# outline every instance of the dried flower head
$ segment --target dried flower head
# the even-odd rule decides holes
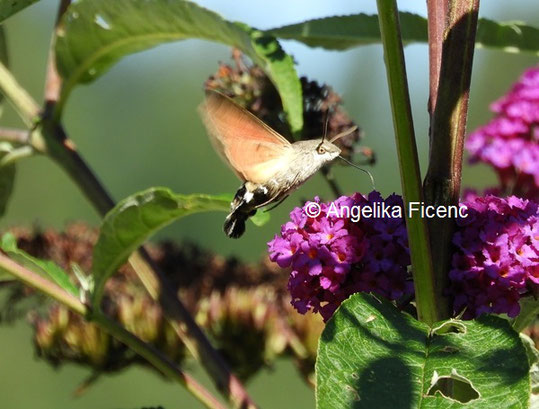
[[[219,91],[232,98],[240,105],[246,108],[274,129],[289,139],[291,138],[278,92],[263,70],[255,65],[248,66],[243,60],[240,52],[236,50],[233,54],[235,67],[221,63],[217,72],[208,79],[205,84],[206,89]],[[324,133],[327,119],[327,134],[328,138],[356,126],[343,108],[340,96],[327,85],[320,85],[315,81],[310,81],[302,76],[301,81],[303,95],[304,123],[302,139],[312,139],[321,137]],[[335,142],[342,150],[342,155],[349,158],[357,151],[365,156],[369,163],[374,163],[374,153],[368,148],[356,148],[361,136],[360,128]]]
[[[291,355],[298,361],[302,372],[307,377],[312,375],[316,349],[311,346],[321,329],[311,323],[313,317],[296,316],[290,319],[290,299],[286,289],[287,280],[283,272],[266,258],[258,264],[246,264],[234,258],[225,258],[191,243],[175,243],[168,241],[157,245],[148,245],[147,249],[154,260],[169,277],[171,283],[180,294],[182,299],[213,339],[215,346],[225,354],[233,370],[245,378],[252,376],[260,367],[271,365],[278,356]],[[78,392],[82,392],[102,373],[112,373],[134,364],[148,364],[98,327],[60,305],[52,303],[46,313],[42,307],[48,301],[44,296],[28,307],[28,298],[36,298],[34,291],[16,282],[2,287],[4,300],[0,307],[0,316],[16,316],[8,311],[15,307],[19,316],[31,309],[29,314],[35,330],[34,341],[37,353],[43,359],[56,366],[69,362],[74,362],[92,368],[94,375],[82,385]],[[126,264],[107,282],[103,307],[106,314],[177,362],[183,362],[186,350],[175,332],[165,319],[160,305],[151,299],[130,267]],[[91,268],[93,246],[97,237],[96,230],[80,223],[68,226],[64,232],[49,230],[12,229],[20,248],[35,256],[52,260],[69,271],[69,266],[73,261],[87,271]]]

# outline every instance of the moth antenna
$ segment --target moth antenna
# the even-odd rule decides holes
[[[332,143],[341,138],[350,134],[354,132],[358,129],[358,126],[356,125],[352,127],[351,127],[344,131],[340,133],[333,137],[330,141]]]
[[[330,112],[331,108],[327,108],[329,109],[325,112],[324,129],[322,140],[322,144],[326,138],[327,134],[329,120]]]
[[[338,157],[351,166],[355,168],[360,170],[368,175],[371,181],[371,183],[373,190],[376,190],[374,179],[372,175],[369,171],[358,166],[350,161],[339,155]]]

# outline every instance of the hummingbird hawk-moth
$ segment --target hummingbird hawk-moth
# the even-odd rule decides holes
[[[226,96],[215,91],[207,91],[205,101],[200,105],[199,110],[215,149],[243,182],[231,203],[230,214],[225,218],[224,231],[228,237],[238,238],[245,232],[245,221],[256,213],[257,209],[273,203],[279,203],[323,166],[340,155],[341,151],[333,142],[337,139],[355,130],[355,127],[327,140],[323,137],[318,139],[298,141],[291,143],[281,135],[251,113]]]

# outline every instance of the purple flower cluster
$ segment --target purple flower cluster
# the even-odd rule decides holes
[[[509,93],[492,104],[490,109],[497,115],[489,123],[470,134],[466,142],[466,149],[471,153],[471,162],[484,162],[493,166],[497,173],[501,183],[502,190],[508,192],[532,199],[539,200],[539,66],[526,70],[518,82],[514,85]]]
[[[516,316],[520,310],[518,301],[522,295],[539,284],[539,206],[536,202],[511,196],[504,199],[490,195],[484,197],[475,197],[466,202],[469,217],[457,220],[458,229],[452,240],[457,249],[453,256],[452,267],[449,276],[451,283],[450,293],[453,298],[453,308],[457,313],[466,308],[463,318],[468,319],[476,317],[483,313],[506,313],[511,317]]]
[[[413,284],[407,280],[410,262],[404,218],[363,218],[354,222],[347,212],[354,207],[372,206],[376,202],[382,202],[389,206],[402,206],[402,197],[393,194],[384,200],[378,192],[372,191],[367,198],[357,193],[350,197],[343,196],[331,203],[321,203],[317,197],[314,201],[320,205],[320,214],[316,217],[308,217],[308,207],[312,202],[307,202],[303,208],[296,208],[290,213],[291,221],[282,226],[281,234],[268,243],[270,259],[283,268],[288,267],[292,268],[288,286],[292,299],[292,304],[298,312],[303,314],[310,310],[320,313],[327,322],[342,301],[352,294],[360,291],[377,293],[392,300],[413,293]]]

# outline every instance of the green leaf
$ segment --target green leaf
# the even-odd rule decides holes
[[[432,330],[425,324],[398,310],[390,303],[367,294],[355,294],[343,303],[327,324],[321,336],[316,364],[317,384],[316,396],[318,409],[370,408],[490,408],[516,408],[527,407],[530,395],[529,365],[525,350],[519,336],[505,319],[494,316],[484,316],[472,321],[452,320],[436,324]],[[439,385],[442,389],[450,378],[454,386],[453,392],[447,392],[455,399],[450,399],[435,391]]]
[[[0,142],[0,217],[4,215],[10,198],[13,190],[14,183],[16,171],[15,164],[11,163],[1,165],[1,160],[6,157],[9,153],[15,151],[14,147],[10,144],[6,142]]]
[[[256,214],[249,219],[250,220],[257,226],[259,227],[265,225],[270,219],[270,213],[267,211],[262,210],[258,210]]]
[[[535,409],[539,408],[539,351],[535,348],[535,343],[528,335],[521,333],[520,336],[523,344],[526,350],[530,367],[531,393],[530,405],[529,408],[531,409]]]
[[[355,14],[357,15],[337,16],[311,20],[268,30],[266,32],[279,38],[297,40],[311,47],[321,47],[333,50],[344,50],[349,48],[381,42],[377,15]],[[507,52],[525,52],[539,55],[539,29],[520,22],[497,22],[486,19],[479,19],[476,37],[476,46],[500,49]],[[428,41],[427,19],[415,14],[402,12],[399,14],[402,33],[403,44]]]
[[[25,8],[37,2],[39,0],[2,0],[0,3],[0,23],[9,17],[15,14]]]
[[[329,17],[319,19],[309,20],[302,23],[294,24],[268,30],[267,32],[277,37],[299,41],[311,47],[321,47],[334,50],[343,50],[358,46],[372,44],[381,42],[378,15],[361,14]],[[403,43],[422,42],[427,41],[427,20],[419,15],[405,12],[400,12],[400,20]]]
[[[165,188],[151,188],[130,196],[119,203],[106,215],[102,223],[98,240],[94,248],[93,257],[93,267],[92,271],[94,279],[93,306],[99,305],[103,288],[106,281],[150,235],[179,218],[196,213],[210,211],[230,211],[230,195],[215,196],[199,194],[186,195],[176,194]]]
[[[525,23],[516,21],[502,22],[498,22],[483,18],[478,20],[478,27],[476,37],[476,46],[480,47],[500,49],[505,52],[516,53],[524,52],[539,55],[539,29],[535,27],[526,25]]]
[[[79,298],[79,291],[75,285],[71,282],[67,273],[57,265],[51,261],[47,261],[36,258],[19,249],[18,249],[15,237],[10,233],[5,233],[0,240],[0,248],[11,258],[18,263],[35,272],[39,273],[44,277],[49,278],[65,290]]]
[[[523,330],[535,320],[539,314],[539,301],[532,296],[531,296],[521,298],[519,302],[520,306],[520,312],[518,316],[510,321],[514,330],[520,332]]]
[[[524,346],[526,350],[527,355],[530,367],[531,388],[532,394],[539,394],[539,351],[535,348],[535,343],[528,335],[521,333],[520,337]]]
[[[108,70],[112,65],[126,55],[144,50],[166,42],[195,38],[218,42],[240,49],[267,73],[281,95],[282,103],[292,129],[296,133],[303,125],[301,86],[294,67],[292,58],[284,52],[275,38],[263,32],[240,23],[229,22],[217,14],[188,1],[175,0],[81,0],[70,6],[63,18],[64,29],[56,41],[56,55],[59,72],[65,80],[60,103],[61,108],[75,84],[91,82]]]

